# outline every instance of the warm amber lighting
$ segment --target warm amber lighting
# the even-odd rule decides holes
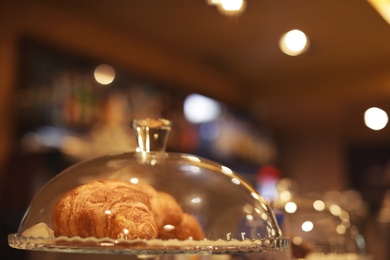
[[[294,238],[293,236],[292,243],[296,245],[301,245],[303,241],[302,237],[296,236]]]
[[[304,232],[309,232],[314,228],[314,224],[310,221],[305,221],[302,225],[301,227]]]
[[[105,64],[100,64],[102,65],[97,66],[94,73],[95,80],[99,83],[103,85],[107,85],[113,82],[113,81],[115,77],[115,71],[113,67],[109,65]]]
[[[390,24],[390,0],[368,0],[368,1],[377,11],[382,17],[384,19]]]
[[[375,107],[370,107],[372,108],[367,109],[364,114],[364,119],[365,125],[369,128],[373,130],[380,130],[384,128],[387,125],[388,121],[388,117],[387,113],[383,110],[379,108]]]
[[[290,200],[292,196],[290,192],[291,191],[283,191],[280,193],[280,197],[281,201],[286,202],[284,201],[288,201]]]
[[[342,212],[340,207],[338,205],[334,204],[332,204],[329,208],[330,211],[332,215],[337,216],[339,216],[341,213]]]
[[[237,15],[241,13],[242,13],[245,8],[245,0],[208,0],[208,3],[211,5],[215,5],[219,11],[220,12],[223,14],[230,15]]]
[[[346,227],[345,226],[340,224],[340,226],[339,224],[336,228],[336,232],[341,235],[345,234],[346,230]]]
[[[345,221],[349,221],[350,217],[347,211],[343,210],[342,210],[339,216],[341,220]]]
[[[242,1],[244,0],[221,0],[221,7],[226,11],[239,11],[242,7],[244,2]]]
[[[314,200],[313,206],[316,211],[323,211],[325,208],[325,203],[321,200],[316,200],[315,202]]]
[[[289,213],[295,213],[297,209],[297,204],[293,202],[289,202],[287,203],[286,203],[284,207],[286,212]]]
[[[301,54],[307,50],[309,43],[309,41],[306,35],[302,31],[294,29],[286,33],[280,38],[279,45],[280,49],[286,54],[292,56],[296,56],[300,54]]]

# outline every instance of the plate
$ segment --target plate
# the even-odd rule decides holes
[[[137,239],[133,240],[118,239],[118,240],[107,238],[99,239],[91,237],[86,238],[76,237],[30,237],[20,236],[11,233],[8,237],[8,242],[11,247],[18,249],[59,252],[89,253],[110,254],[154,255],[167,254],[222,254],[245,253],[250,253],[276,251],[281,251],[287,248],[288,242],[287,238],[264,239],[252,240],[247,239],[243,240],[206,240],[179,240],[175,239],[165,240],[156,239],[150,240]]]

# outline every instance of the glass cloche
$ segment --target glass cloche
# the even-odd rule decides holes
[[[278,196],[274,203],[274,208],[285,213],[285,219],[289,224],[289,228],[285,235],[291,238],[291,247],[294,257],[301,259],[330,259],[334,260],[338,259],[361,260],[372,259],[367,255],[364,238],[352,220],[350,214],[338,204],[336,202],[324,200],[322,197],[303,195],[297,192],[297,183],[290,179],[283,179],[277,184]]]
[[[263,198],[245,181],[229,168],[209,160],[188,154],[165,152],[166,144],[171,128],[171,122],[164,119],[144,119],[131,122],[139,148],[134,152],[102,156],[81,162],[63,171],[46,184],[33,199],[22,220],[16,234],[9,234],[8,240],[11,247],[19,249],[65,252],[150,255],[191,253],[196,254],[220,254],[277,251],[287,248],[287,239],[283,237],[273,212]]]

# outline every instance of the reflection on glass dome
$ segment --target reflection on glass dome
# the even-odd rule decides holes
[[[366,259],[365,242],[357,227],[351,220],[350,214],[339,205],[334,202],[326,201],[321,198],[315,198],[300,195],[296,192],[297,188],[297,184],[292,180],[288,179],[282,179],[278,184],[278,195],[275,204],[275,208],[284,212],[289,226],[288,234],[284,235],[291,237],[292,250],[295,257],[311,259],[321,256],[321,259],[327,259],[328,255],[332,259]]]

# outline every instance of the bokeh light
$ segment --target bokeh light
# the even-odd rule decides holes
[[[286,203],[284,207],[286,212],[291,213],[295,213],[297,209],[297,204],[293,202],[289,202],[287,203]]]
[[[94,76],[96,81],[101,84],[103,85],[107,85],[113,82],[113,81],[115,77],[115,71],[113,67],[109,65],[105,64],[100,64],[102,65],[97,66],[94,72]]]
[[[215,120],[220,116],[222,112],[222,108],[219,102],[211,98],[202,95],[196,94],[192,94],[187,96],[184,102],[184,114],[187,120],[192,123],[202,123],[211,121]]]
[[[245,8],[246,3],[245,0],[208,0],[208,3],[211,5],[215,5],[220,13],[227,15],[237,15],[243,12]]]
[[[387,125],[388,121],[388,117],[387,113],[383,110],[379,108],[375,107],[370,107],[372,108],[367,109],[364,114],[364,119],[365,125],[369,128],[373,130],[380,130],[384,128]]]
[[[325,203],[321,200],[317,200],[313,202],[313,206],[316,211],[321,211],[325,210]]]
[[[292,56],[296,56],[300,54],[301,54],[307,50],[309,45],[309,41],[306,35],[302,31],[295,29],[286,33],[280,38],[279,45],[280,49],[286,54]]]
[[[301,227],[304,232],[309,232],[314,228],[314,224],[310,221],[305,221],[302,225]]]

